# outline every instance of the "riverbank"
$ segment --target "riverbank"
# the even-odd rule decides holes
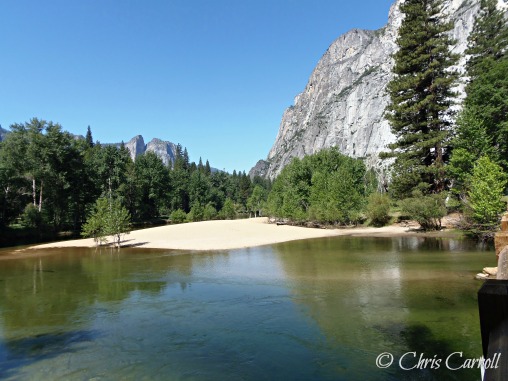
[[[415,234],[429,236],[443,235],[443,232],[419,233],[415,231],[415,226],[410,226],[393,225],[379,228],[369,227],[359,227],[339,229],[326,229],[308,228],[283,225],[269,224],[266,217],[239,220],[207,221],[164,226],[132,231],[123,238],[122,246],[160,249],[191,250],[200,251],[238,249],[303,239],[343,236],[353,236],[384,237],[405,236],[409,234]],[[32,246],[31,249],[39,249],[63,247],[95,247],[94,239],[79,239]]]

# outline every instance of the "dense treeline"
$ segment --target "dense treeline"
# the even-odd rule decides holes
[[[374,172],[367,170],[363,161],[342,155],[336,148],[323,150],[313,155],[306,156],[302,159],[295,158],[291,163],[284,168],[273,184],[272,190],[269,194],[267,208],[270,214],[296,222],[300,222],[309,220],[327,224],[349,224],[359,222],[363,217],[362,213],[367,203],[367,197],[377,189],[377,181]]]
[[[252,181],[244,172],[230,174],[220,171],[212,171],[208,161],[203,165],[201,158],[198,164],[189,161],[188,151],[178,144],[175,160],[171,167],[165,166],[160,158],[150,151],[132,161],[128,150],[123,146],[94,144],[89,128],[85,139],[77,139],[67,132],[63,131],[60,125],[34,118],[27,123],[11,125],[11,131],[0,145],[0,225],[5,226],[18,221],[25,227],[50,229],[54,231],[69,230],[79,232],[98,199],[103,198],[120,201],[130,214],[134,221],[146,221],[174,215],[179,222],[187,220],[195,221],[218,218],[233,218],[242,213],[258,214],[270,185],[268,181],[257,178]]]

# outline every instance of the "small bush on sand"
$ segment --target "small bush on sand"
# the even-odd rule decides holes
[[[368,219],[370,220],[370,224],[378,227],[386,225],[391,219],[390,212],[390,199],[387,194],[377,193],[372,193],[368,198],[368,202],[366,210],[366,214]]]

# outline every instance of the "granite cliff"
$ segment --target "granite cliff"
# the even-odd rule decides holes
[[[155,138],[153,139],[147,144],[144,143],[144,138],[140,135],[136,135],[138,136],[133,137],[129,142],[125,143],[125,147],[130,151],[131,157],[134,162],[136,156],[140,155],[146,152],[154,152],[162,160],[165,165],[169,165],[173,163],[175,159],[176,151],[176,146],[174,143],[167,141],[163,141],[159,139]]]
[[[378,157],[379,153],[386,150],[386,145],[395,140],[388,123],[384,118],[384,111],[389,100],[384,88],[392,77],[391,71],[393,64],[391,56],[397,48],[396,43],[397,31],[403,19],[398,7],[403,0],[397,0],[391,7],[387,26],[375,31],[354,29],[343,35],[333,42],[318,63],[302,93],[295,97],[294,104],[285,110],[275,142],[268,155],[266,160],[260,160],[250,172],[251,176],[259,175],[273,179],[292,158],[314,153],[324,148],[335,146],[344,154],[357,158],[365,158],[367,165],[379,169],[381,173],[383,166]],[[479,6],[480,0],[446,0],[444,11],[454,22],[453,36],[456,41],[453,51],[457,53],[464,52]],[[499,5],[506,7],[508,0],[499,0]],[[458,66],[459,70],[463,69],[465,61],[463,59]]]

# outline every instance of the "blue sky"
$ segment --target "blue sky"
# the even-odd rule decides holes
[[[391,0],[214,0],[72,0],[5,0],[0,3],[0,125],[7,129],[11,124],[25,122],[34,117],[60,123],[65,131],[84,135],[90,125],[94,139],[104,143],[126,141],[140,133],[147,142],[155,137],[181,144],[189,150],[191,160],[208,159],[214,168],[249,171],[258,159],[265,158],[275,139],[283,112],[304,88],[313,69],[330,44],[342,34],[353,28],[378,29],[386,23]]]

